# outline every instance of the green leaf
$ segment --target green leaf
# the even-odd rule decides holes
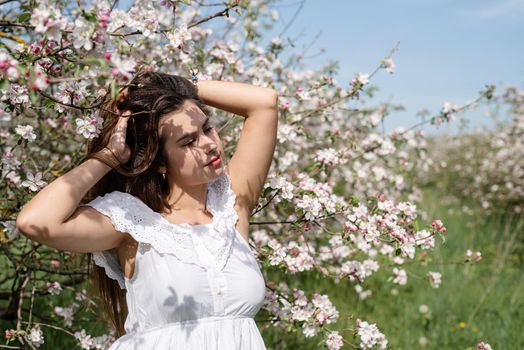
[[[262,196],[264,198],[266,198],[270,192],[271,193],[273,190],[273,188],[269,187],[268,187],[264,189]]]
[[[35,105],[37,102],[37,97],[38,99],[37,95],[36,91],[35,91],[31,89],[29,93],[29,96],[32,104]]]
[[[117,97],[118,92],[117,87],[116,80],[113,80],[111,83],[111,98],[114,99]]]
[[[401,248],[397,248],[395,251],[395,255],[397,256],[401,255],[402,251]]]
[[[446,239],[444,235],[440,233],[439,234],[442,240],[442,244],[444,245],[446,241]]]
[[[0,90],[4,90],[8,87],[9,83],[7,80],[2,79],[1,81],[0,79]]]
[[[90,22],[95,22],[95,24],[98,20],[98,18],[96,14],[92,12],[86,12],[83,14],[85,19]]]
[[[83,62],[90,65],[97,65],[103,67],[107,66],[107,61],[104,59],[92,57],[88,57],[84,59]]]
[[[479,92],[488,100],[490,100],[492,99],[496,88],[495,85],[489,84],[491,85],[485,85],[486,89],[487,90]]]
[[[348,201],[352,206],[357,207],[358,207],[360,203],[359,202],[358,198],[355,196],[351,196]]]
[[[30,19],[32,15],[30,12],[27,12],[20,14],[17,19],[17,22],[21,23],[28,22],[29,22]]]

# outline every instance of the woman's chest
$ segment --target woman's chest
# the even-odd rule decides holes
[[[132,279],[134,277],[137,252],[139,244],[131,235],[127,234],[127,237],[122,242],[120,246],[116,248],[117,253],[120,264],[125,277],[128,279]],[[236,206],[235,207],[238,216],[238,220],[236,224],[236,229],[240,235],[240,239],[244,239],[244,241],[248,246],[249,226],[249,212],[243,208]]]
[[[265,293],[265,282],[257,262],[249,248],[238,232],[231,253],[223,269],[215,268],[205,268],[196,264],[181,262],[175,255],[159,253],[150,246],[140,243],[135,264],[135,275],[130,279],[126,279],[126,286],[132,297],[131,303],[140,306],[147,315],[162,313],[172,321],[177,321],[215,315],[236,314],[243,314],[254,315],[262,305]]]

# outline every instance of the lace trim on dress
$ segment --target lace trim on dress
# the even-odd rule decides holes
[[[111,250],[98,252],[93,252],[93,260],[96,265],[103,267],[105,271],[107,276],[117,281],[121,289],[126,289],[125,284],[124,275],[115,250]]]
[[[211,236],[199,242],[203,244],[215,259],[210,263],[198,258],[193,237],[194,226],[202,225],[178,224],[173,224],[167,221],[161,214],[154,211],[138,198],[128,193],[114,191],[98,197],[86,204],[94,208],[111,219],[112,223],[116,230],[129,233],[136,241],[149,244],[160,253],[171,254],[184,263],[192,263],[207,269],[211,268],[222,270],[225,266],[232,249],[238,216],[234,207],[236,198],[235,194],[232,190],[229,176],[226,172],[208,184],[207,207],[212,214],[213,218],[209,232]],[[93,259],[96,264],[104,268],[108,277],[115,279],[119,282],[121,288],[125,288],[123,273],[117,257],[116,251],[112,249],[107,251],[93,253]]]

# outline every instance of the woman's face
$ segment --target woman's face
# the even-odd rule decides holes
[[[166,177],[180,186],[191,186],[206,183],[218,177],[224,170],[224,157],[222,143],[217,132],[209,118],[194,102],[186,100],[180,110],[166,114],[160,119],[159,128],[159,135],[164,145],[164,155],[167,162],[167,167],[161,167],[160,172],[167,172]],[[220,155],[220,163],[212,165],[207,165],[214,158]]]

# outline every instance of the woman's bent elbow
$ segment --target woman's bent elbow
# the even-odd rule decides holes
[[[15,225],[19,232],[29,238],[34,240],[39,237],[49,236],[50,231],[49,228],[35,223],[35,220],[33,220],[24,216],[19,215],[16,220]]]
[[[27,236],[27,228],[29,224],[27,220],[23,217],[20,215],[16,218],[15,225],[16,229],[22,233],[23,234]]]

